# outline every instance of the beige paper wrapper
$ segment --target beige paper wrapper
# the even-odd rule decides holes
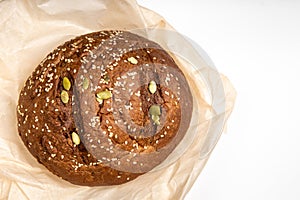
[[[146,174],[133,181],[119,186],[95,187],[86,187],[73,185],[53,175],[43,166],[36,161],[26,149],[18,135],[17,129],[16,110],[18,96],[24,82],[29,76],[33,70],[48,53],[65,41],[79,35],[104,29],[117,29],[130,30],[140,28],[168,29],[174,31],[163,18],[154,12],[141,7],[133,0],[122,1],[118,0],[67,0],[61,1],[57,0],[49,1],[45,0],[27,1],[8,0],[0,2],[0,130],[0,199],[141,199],[183,199],[202,170],[211,152],[221,133],[220,127],[214,129],[211,118],[215,121],[223,120],[221,131],[228,117],[232,111],[235,97],[235,92],[227,78],[220,76],[224,89],[224,96],[220,97],[219,101],[225,103],[226,107],[225,111],[220,113],[214,111],[207,101],[204,94],[197,94],[200,100],[196,102],[196,107],[203,107],[204,113],[198,120],[196,135],[188,149],[177,161],[166,167]],[[191,87],[204,91],[208,89],[203,82],[190,79]],[[181,69],[188,75],[200,73],[199,71],[190,71],[185,66]],[[164,47],[177,45],[165,38]],[[183,66],[190,65],[179,58],[175,59]],[[208,136],[208,128],[213,135]],[[203,65],[207,64],[203,60]]]

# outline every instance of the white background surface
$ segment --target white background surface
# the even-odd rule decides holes
[[[186,200],[274,200],[300,200],[300,133],[299,129],[300,119],[300,22],[300,1],[296,0],[195,0],[176,1],[172,0],[138,0],[139,3],[159,13],[180,32],[197,42],[208,54],[214,62],[219,71],[229,77],[236,89],[238,94],[235,108],[229,121],[226,133],[222,137],[197,181],[187,196]]]

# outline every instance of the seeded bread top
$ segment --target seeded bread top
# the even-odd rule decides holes
[[[159,165],[174,149],[184,136],[188,128],[192,111],[192,98],[187,82],[182,73],[170,55],[157,44],[144,38],[126,31],[103,31],[80,36],[58,47],[46,57],[27,80],[20,94],[18,109],[18,130],[23,141],[33,156],[53,173],[74,184],[94,186],[119,184],[129,181]]]

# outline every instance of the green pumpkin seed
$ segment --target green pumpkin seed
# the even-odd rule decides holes
[[[64,77],[63,80],[63,88],[66,90],[70,90],[71,86],[71,84],[70,80],[66,77]]]
[[[72,138],[72,140],[75,145],[79,145],[80,143],[80,138],[76,132],[72,132],[72,136],[71,134]]]
[[[160,106],[156,105],[152,105],[149,110],[150,115],[160,116],[161,114]]]
[[[83,83],[83,89],[86,89],[84,90],[88,89],[89,85],[89,79],[88,78],[84,78]]]
[[[63,103],[67,104],[69,100],[69,96],[67,91],[63,90],[62,89],[61,95],[61,99]]]
[[[157,85],[156,85],[155,81],[150,81],[148,88],[151,94],[154,94],[155,93],[157,89]]]
[[[108,99],[112,97],[112,95],[111,91],[105,90],[107,91],[102,91],[98,93],[97,92],[97,97],[100,99],[104,100]]]

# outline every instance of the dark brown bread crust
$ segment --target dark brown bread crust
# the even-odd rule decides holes
[[[112,185],[125,183],[152,169],[167,158],[184,136],[189,126],[192,110],[192,97],[187,83],[182,73],[170,55],[157,44],[139,36],[125,31],[102,31],[80,36],[61,45],[47,56],[27,80],[20,94],[18,109],[18,129],[23,142],[34,157],[53,173],[74,184],[91,186],[102,185]],[[148,112],[152,105],[158,105],[161,111],[159,124],[155,123]],[[103,91],[110,91],[112,96],[99,102],[96,94]],[[77,133],[82,141],[77,146],[72,139],[72,132]],[[149,81],[155,81],[157,88],[154,93],[149,91]],[[63,85],[64,76],[70,81],[71,88],[67,90]],[[67,92],[69,97],[67,102],[62,101],[62,91]]]

